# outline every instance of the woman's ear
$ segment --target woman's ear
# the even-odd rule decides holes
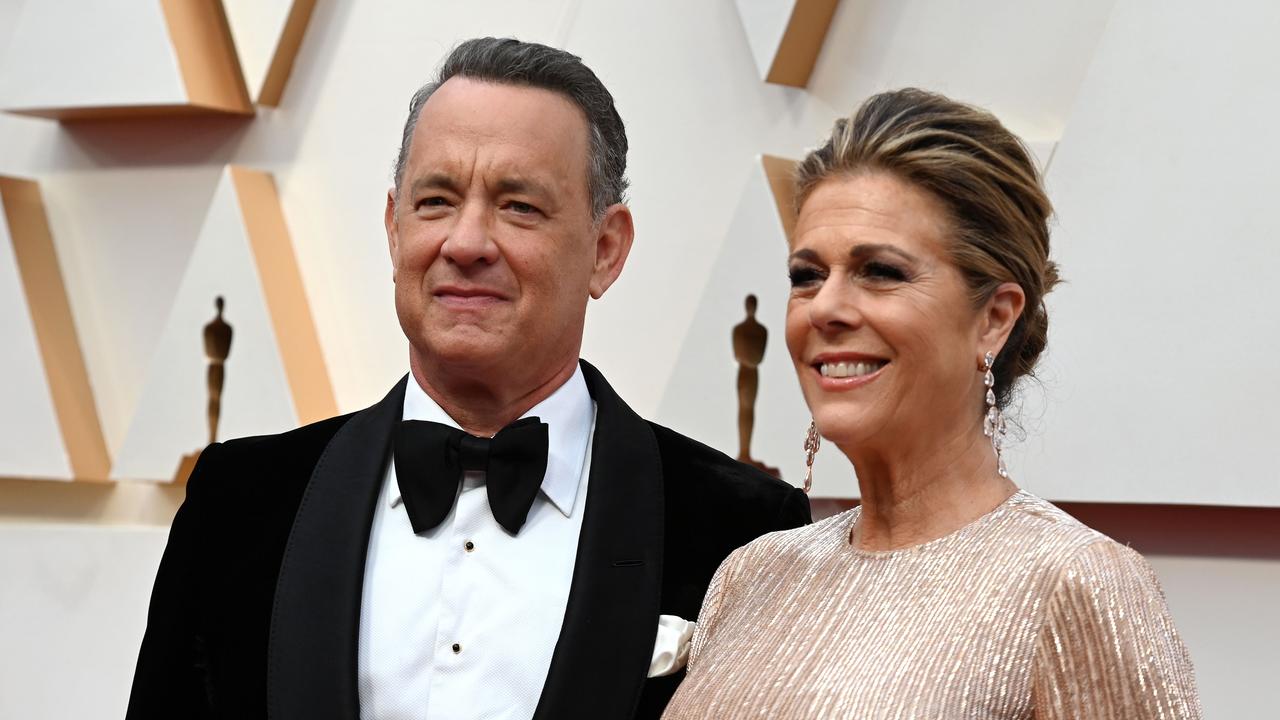
[[[1017,283],[1007,282],[998,286],[987,301],[983,308],[979,329],[978,347],[979,355],[989,351],[998,356],[1025,307],[1026,299],[1024,291]]]

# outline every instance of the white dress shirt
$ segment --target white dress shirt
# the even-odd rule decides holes
[[[453,510],[439,527],[415,536],[402,501],[393,461],[388,467],[374,516],[365,570],[359,634],[359,688],[362,718],[384,720],[528,719],[535,712],[561,628],[573,574],[587,488],[595,410],[580,367],[572,378],[524,416],[537,416],[548,424],[549,458],[541,489],[518,536],[509,535],[490,514],[483,472],[466,471]],[[402,418],[435,421],[455,428],[459,426],[409,376]]]

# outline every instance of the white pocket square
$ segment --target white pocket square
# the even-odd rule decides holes
[[[660,615],[655,645],[647,677],[651,678],[670,675],[685,667],[688,657],[690,642],[697,624],[672,615]]]

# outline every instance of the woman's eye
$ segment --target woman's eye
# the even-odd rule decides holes
[[[789,269],[788,274],[792,288],[800,288],[810,286],[820,282],[823,278],[822,273],[813,267],[793,267]]]
[[[865,263],[863,270],[863,274],[871,279],[901,282],[908,279],[907,273],[895,266],[880,262],[873,262]]]

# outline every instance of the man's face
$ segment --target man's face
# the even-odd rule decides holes
[[[588,297],[599,297],[617,276],[630,244],[630,217],[624,205],[614,205],[599,223],[593,219],[588,188],[588,129],[584,115],[567,99],[551,91],[455,77],[445,82],[424,105],[417,123],[399,191],[391,190],[385,218],[394,272],[396,311],[418,365],[429,372],[442,370],[480,382],[535,386],[577,361]],[[620,257],[610,229],[624,226],[626,238]]]

